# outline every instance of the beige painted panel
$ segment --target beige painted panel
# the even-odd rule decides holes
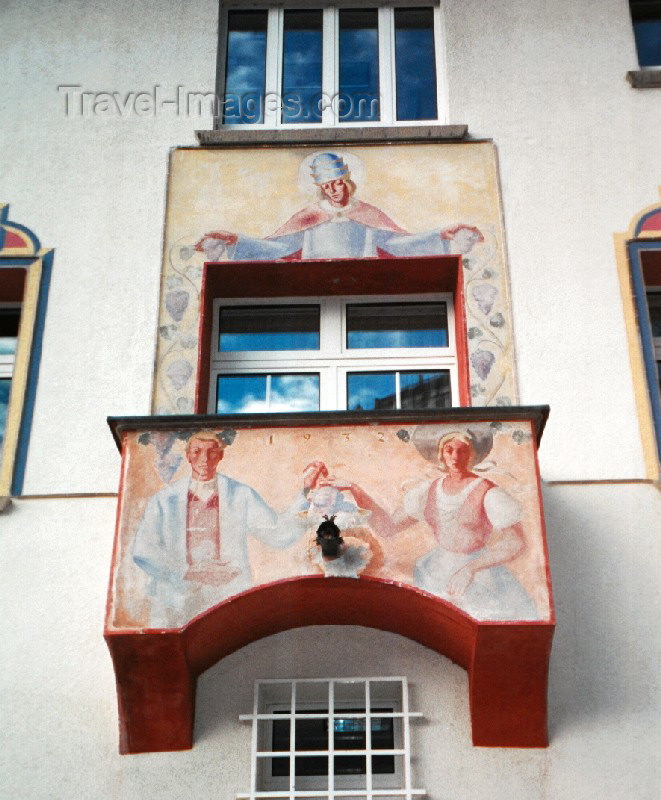
[[[375,257],[382,251],[397,255],[463,254],[466,293],[471,392],[473,405],[509,405],[517,402],[517,396],[508,277],[495,149],[491,143],[462,143],[343,147],[323,150],[300,147],[225,150],[201,149],[177,149],[171,155],[153,408],[157,415],[192,412],[196,379],[201,276],[205,260],[267,260],[277,257]],[[333,215],[311,179],[311,162],[322,153],[334,153],[348,168],[356,190],[342,220]],[[237,242],[226,247],[203,236],[220,230],[236,235]],[[470,235],[475,228],[481,236]]]

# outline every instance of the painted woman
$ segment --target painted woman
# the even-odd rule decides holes
[[[436,545],[415,563],[412,582],[418,587],[443,598],[480,620],[530,620],[539,618],[538,612],[526,591],[507,567],[527,549],[521,522],[523,511],[519,502],[489,479],[476,473],[473,468],[485,459],[493,447],[492,430],[456,430],[444,433],[438,426],[418,426],[410,439],[423,457],[434,464],[439,473],[437,477],[407,484],[400,506],[390,515],[360,486],[333,481],[337,487],[352,492],[359,505],[370,511],[372,528],[381,536],[390,537],[417,523],[427,523],[434,535]]]

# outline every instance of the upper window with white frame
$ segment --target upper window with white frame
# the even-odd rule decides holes
[[[358,2],[320,7],[310,3],[293,2],[287,6],[265,4],[256,6],[225,4],[221,13],[221,32],[218,121],[222,126],[291,127],[350,125],[387,125],[439,120],[439,110],[444,106],[441,88],[441,19],[439,5],[425,3],[385,5]]]
[[[451,407],[457,394],[457,369],[452,294],[427,295],[302,298],[236,302],[215,300],[209,400],[209,413],[245,413],[334,410],[372,411],[426,409]]]

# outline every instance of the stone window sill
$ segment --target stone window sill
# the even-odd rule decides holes
[[[373,143],[431,141],[461,141],[467,137],[467,125],[424,125],[420,126],[395,126],[343,128],[339,127],[295,129],[240,130],[236,128],[195,132],[200,145],[217,147],[255,144],[259,146],[290,144],[308,144]]]
[[[661,88],[661,69],[647,69],[643,70],[635,70],[627,72],[626,77],[632,88],[638,89]]]

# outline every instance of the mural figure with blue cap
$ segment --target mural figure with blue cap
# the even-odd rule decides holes
[[[207,233],[197,242],[196,249],[204,253],[208,260],[217,261],[225,257],[231,260],[254,260],[387,257],[441,255],[453,253],[467,254],[475,244],[484,241],[482,233],[475,227],[462,225],[420,233],[409,233],[378,208],[355,198],[356,185],[351,178],[350,169],[342,156],[332,152],[315,155],[310,164],[310,176],[319,193],[319,200],[299,211],[267,238],[256,238],[227,231],[215,231]]]

